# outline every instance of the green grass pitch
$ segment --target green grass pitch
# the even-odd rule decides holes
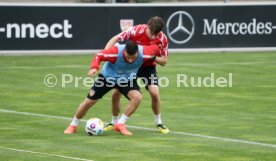
[[[170,81],[168,87],[160,87],[163,122],[172,130],[170,134],[159,134],[154,125],[154,119],[150,104],[150,98],[146,90],[142,87],[143,100],[138,109],[128,121],[129,129],[135,136],[126,137],[112,131],[106,132],[102,135],[97,137],[89,137],[84,130],[85,121],[81,122],[77,133],[72,135],[64,135],[63,131],[70,122],[77,107],[87,94],[90,88],[83,85],[82,80],[78,81],[80,87],[75,87],[75,83],[69,83],[62,87],[62,74],[70,74],[76,77],[86,78],[89,67],[93,55],[71,56],[24,56],[0,57],[0,161],[52,161],[83,160],[106,161],[276,161],[276,54],[272,52],[253,52],[249,53],[186,53],[170,54],[167,65],[163,67],[158,66],[158,77],[166,77]],[[186,87],[182,85],[177,87],[177,74],[186,74],[188,78],[208,77],[214,72],[215,78],[222,77],[228,78],[228,74],[232,72],[232,87]],[[105,122],[109,122],[111,118],[110,92],[88,112],[84,120],[94,117],[99,117]],[[56,86],[51,88],[44,85],[44,77],[48,74],[56,74],[58,82]],[[122,110],[127,102],[124,97],[122,101]],[[187,83],[191,83],[189,79]]]

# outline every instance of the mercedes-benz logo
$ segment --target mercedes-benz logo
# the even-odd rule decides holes
[[[174,13],[168,18],[168,20],[166,24],[167,34],[170,40],[175,43],[178,44],[183,44],[189,41],[191,38],[193,36],[195,27],[194,26],[194,21],[191,15],[188,13],[184,11],[178,11]]]

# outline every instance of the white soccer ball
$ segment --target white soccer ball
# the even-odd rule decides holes
[[[87,121],[85,129],[87,133],[88,134],[92,136],[97,135],[101,135],[103,132],[104,124],[101,119],[97,118],[92,118]]]

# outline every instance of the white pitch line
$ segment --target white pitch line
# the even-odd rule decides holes
[[[57,65],[55,66],[1,66],[0,69],[40,69],[38,70],[43,69],[55,69],[62,68],[60,69],[73,68],[87,68],[88,70],[89,66],[79,65]]]
[[[266,64],[275,64],[276,62],[274,61],[270,61],[272,62],[226,62],[222,63],[224,62],[219,63],[221,62],[215,63],[217,62],[209,63],[190,63],[172,64],[166,64],[169,66],[206,66],[223,65],[249,65]],[[57,65],[55,66],[0,66],[0,69],[4,70],[7,69],[42,69],[58,69],[75,68],[84,68],[88,69],[89,67],[90,66],[82,65]]]
[[[92,160],[84,159],[80,158],[72,157],[62,155],[54,154],[39,152],[24,150],[11,148],[1,147],[0,148],[1,149],[14,151],[26,153],[36,154],[45,155],[49,156],[56,157],[64,158],[73,160],[86,161],[94,161]]]
[[[216,62],[212,63],[188,63],[172,64],[168,64],[168,66],[209,66],[224,65],[251,65],[266,64],[275,64],[276,62],[274,61],[270,61],[272,62],[226,62],[222,63],[224,62],[219,63],[221,62],[215,63]]]
[[[228,138],[218,137],[216,136],[204,135],[192,133],[182,132],[178,132],[172,131],[169,133],[173,134],[190,136],[195,137],[205,138],[210,139],[218,140],[232,142],[240,143],[254,145],[265,147],[269,147],[276,148],[276,146],[275,144],[271,144],[256,142],[243,140]],[[70,120],[73,118],[66,117],[49,115],[33,113],[25,112],[14,111],[12,110],[0,109],[0,112],[4,113],[8,113],[24,115],[39,117],[52,118],[59,119]],[[136,126],[132,126],[128,125],[127,127],[133,128],[136,129],[141,129],[151,131],[156,131],[155,129],[143,127]],[[81,120],[82,122],[86,122],[88,120]]]

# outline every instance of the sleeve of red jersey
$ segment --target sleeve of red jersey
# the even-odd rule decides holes
[[[153,45],[145,46],[143,46],[143,61],[147,61],[151,59],[153,55],[160,56],[158,53],[160,53],[160,47],[159,49],[158,45],[154,44]]]
[[[167,57],[168,55],[168,41],[166,36],[165,35],[164,33],[162,36],[161,42],[162,40],[161,53],[162,58],[163,57]]]
[[[162,48],[161,53],[162,58],[163,57],[167,57],[168,55],[168,48],[166,47],[167,48]]]
[[[112,63],[113,65],[117,59],[118,53],[118,48],[119,47],[115,46],[108,49],[104,50],[103,50],[95,54],[95,55],[92,61],[91,62],[90,67],[91,69],[95,69],[99,70],[100,64],[103,61],[108,61]]]

